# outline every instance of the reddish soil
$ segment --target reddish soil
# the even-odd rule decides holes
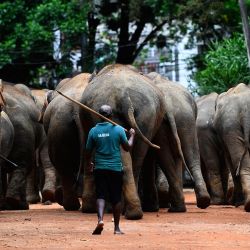
[[[231,206],[211,206],[203,211],[195,206],[195,197],[193,191],[186,190],[185,194],[187,206],[187,212],[178,214],[168,213],[166,209],[162,209],[156,213],[144,213],[143,220],[132,221],[121,218],[121,227],[125,234],[123,235],[114,235],[113,231],[112,214],[105,214],[105,225],[102,235],[91,235],[96,223],[96,214],[84,214],[80,212],[66,212],[59,204],[45,205],[38,204],[30,206],[30,210],[24,211],[0,211],[0,249],[64,249],[175,249],[250,249],[250,214],[243,211],[243,207],[235,208]]]

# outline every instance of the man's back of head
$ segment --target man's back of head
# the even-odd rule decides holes
[[[104,116],[108,118],[112,117],[112,108],[108,105],[104,104],[106,105],[102,105],[99,110],[99,113]]]

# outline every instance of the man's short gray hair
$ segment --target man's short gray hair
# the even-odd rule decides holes
[[[112,108],[108,105],[104,104],[106,105],[102,105],[99,110],[99,113],[104,116],[107,117],[107,118],[112,116]]]

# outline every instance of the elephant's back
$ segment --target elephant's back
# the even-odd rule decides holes
[[[52,117],[59,120],[67,119],[63,117],[65,117],[78,113],[78,107],[69,100],[64,97],[55,91],[54,90],[52,95],[53,97],[52,99],[49,103],[45,111],[43,120],[44,122],[44,126],[46,131],[48,130],[51,117]],[[61,81],[57,87],[56,90],[58,90],[69,97],[77,101],[80,101],[81,96],[85,89],[88,84],[89,79],[91,75],[87,73],[83,73],[71,78],[72,79],[67,78]]]
[[[43,123],[46,134],[48,134],[50,129],[50,131],[55,130],[60,126],[60,127],[67,126],[68,120],[73,112],[73,108],[72,105],[68,99],[67,101],[64,97],[60,96],[58,96],[52,100],[47,107],[44,113],[43,119]]]
[[[193,122],[195,120],[197,113],[197,108],[194,99],[187,89],[179,83],[177,82],[173,82],[164,77],[157,73],[153,73],[155,74],[149,74],[149,76],[152,80],[152,81],[160,90],[164,96],[165,100],[165,101],[173,113],[175,119],[182,123],[184,119],[187,121]]]
[[[7,103],[7,107],[6,108],[7,112],[9,115],[11,120],[13,116],[17,116],[22,115],[26,117],[27,121],[36,122],[38,121],[39,116],[39,112],[38,108],[35,103],[34,99],[31,96],[20,90],[14,86],[9,85],[5,85],[4,88],[3,95]],[[12,115],[9,114],[10,112]]]
[[[213,125],[217,132],[223,134],[223,133],[227,133],[231,131],[233,131],[237,128],[240,128],[240,116],[242,108],[242,99],[241,94],[237,93],[238,94],[223,94],[218,97],[216,105],[216,109],[214,119]]]
[[[55,90],[59,90],[64,94],[77,101],[79,101],[82,94],[88,84],[88,81],[90,77],[90,74],[86,73],[82,73],[72,78],[71,79],[67,78],[61,81]],[[55,115],[59,117],[58,118],[61,116],[68,115],[70,111],[72,113],[75,106],[74,105],[71,101],[62,96],[55,91],[53,93],[53,98],[46,109],[44,116],[44,117],[53,116]],[[48,118],[44,118],[47,119],[48,121]]]
[[[139,73],[134,69],[130,67],[123,65],[110,65],[106,67],[95,76],[86,88],[81,99],[85,102],[93,104],[90,100],[96,99],[100,95],[106,95],[111,103],[111,99],[115,99],[119,96],[126,98],[128,93],[132,101],[141,102],[142,105],[149,105],[149,103],[153,103],[162,96],[158,89],[151,83],[150,79]]]
[[[196,124],[198,128],[203,128],[210,127],[212,124],[214,118],[216,106],[216,101],[218,97],[218,94],[216,93],[212,93],[208,95],[202,97],[196,101],[198,110]]]
[[[91,76],[89,73],[81,73],[70,79],[66,79],[64,83],[59,89],[61,92],[67,95],[72,98],[76,99],[78,102],[83,92],[88,84],[89,80]]]
[[[113,119],[118,122],[123,126],[128,126],[128,111],[131,107],[134,112],[135,120],[139,122],[141,127],[153,126],[156,128],[161,123],[165,110],[164,97],[157,87],[153,85],[150,79],[139,73],[134,69],[124,65],[110,65],[106,67],[95,76],[87,86],[81,98],[81,102],[97,112],[102,105],[106,104],[111,106],[113,110]],[[80,118],[82,122],[85,120],[90,120],[94,122],[92,124],[99,121],[96,117],[89,114],[85,111],[80,110]]]
[[[42,106],[43,107],[46,96],[46,93],[49,91],[46,89],[34,89],[30,91],[32,92],[31,93],[35,100],[35,102],[39,110],[42,110]]]

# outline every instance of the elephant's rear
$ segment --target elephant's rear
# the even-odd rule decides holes
[[[76,192],[76,185],[77,177],[80,167],[81,160],[83,152],[82,148],[83,140],[83,132],[79,121],[78,108],[74,103],[63,97],[55,91],[52,94],[52,98],[45,111],[43,120],[44,122],[44,126],[48,139],[48,149],[50,158],[60,177],[62,186],[56,190],[56,199],[59,204],[63,205],[66,210],[77,210],[80,206]],[[59,83],[58,88],[62,93],[78,101],[88,82],[90,75],[88,74],[80,74],[70,79],[66,79]]]
[[[6,194],[6,209],[28,209],[28,204],[26,200],[25,185],[26,187],[26,178],[31,169],[34,162],[34,153],[40,139],[42,127],[38,122],[39,111],[36,106],[32,97],[24,92],[13,86],[5,85],[3,94],[6,100],[7,104],[5,109],[13,125],[14,129],[14,139],[12,149],[9,155],[9,159],[16,163],[19,167],[13,170],[11,176],[9,180],[8,186]]]
[[[221,140],[226,153],[227,162],[230,167],[231,172],[234,182],[233,204],[237,206],[243,203],[245,204],[245,210],[249,212],[250,210],[250,184],[249,167],[250,163],[249,152],[250,118],[250,90],[248,86],[243,84],[240,84],[235,87],[220,95],[217,104],[214,125],[215,129]]]
[[[80,101],[97,112],[102,105],[106,104],[111,106],[113,111],[113,120],[125,128],[133,127],[136,131],[136,141],[134,145],[132,155],[133,161],[133,165],[129,164],[128,168],[133,168],[136,186],[138,182],[141,167],[149,145],[153,146],[150,142],[156,133],[162,121],[165,107],[163,96],[157,88],[153,85],[149,79],[142,75],[132,68],[124,65],[109,65],[102,70],[94,77],[86,88]],[[132,205],[132,200],[138,200],[137,194],[135,192],[132,198],[131,191],[130,194],[126,194],[128,204],[126,212],[126,218],[137,219],[142,217],[142,211],[137,202],[137,206]],[[84,110],[80,110],[80,119],[84,127],[86,135],[89,131],[100,119],[95,116],[90,114]],[[86,203],[94,201],[90,197],[94,195],[86,192],[83,197]],[[85,185],[84,190],[91,190],[91,187]],[[89,212],[89,208],[83,207],[83,211],[88,210]],[[130,189],[125,188],[125,190],[130,191]]]

